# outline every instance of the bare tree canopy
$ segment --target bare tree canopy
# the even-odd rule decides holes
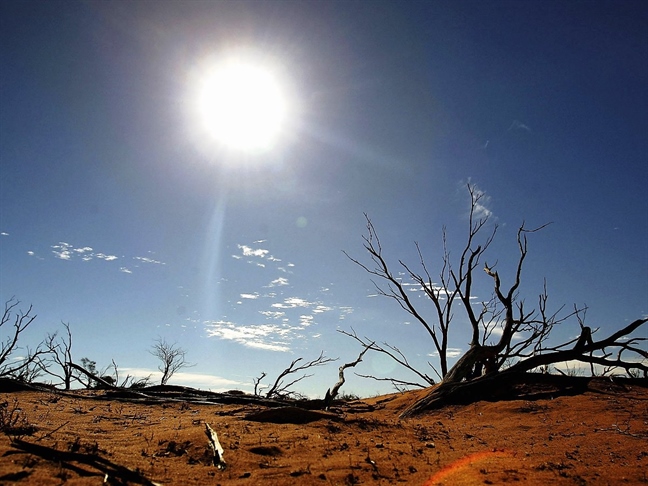
[[[26,312],[17,309],[21,302],[12,297],[6,302],[0,322],[0,363],[0,377],[12,377],[25,381],[29,381],[39,373],[38,361],[45,352],[40,343],[34,350],[27,348],[25,355],[22,359],[14,357],[14,353],[20,349],[19,338],[37,317],[32,311],[32,305],[28,307]]]
[[[446,231],[442,233],[443,255],[439,271],[433,276],[424,259],[420,245],[415,243],[419,259],[419,271],[399,259],[397,271],[392,271],[383,254],[383,249],[373,224],[366,214],[367,234],[363,236],[364,246],[370,258],[368,264],[346,255],[372,276],[378,293],[393,300],[422,326],[431,340],[440,370],[431,365],[442,381],[426,397],[405,412],[406,416],[439,405],[456,393],[477,390],[472,384],[495,380],[499,376],[522,373],[562,362],[577,361],[603,367],[609,370],[623,370],[629,374],[641,372],[648,377],[648,352],[641,346],[648,338],[634,334],[648,319],[639,319],[604,339],[594,341],[596,330],[584,325],[585,309],[575,307],[573,311],[565,313],[563,307],[552,313],[547,308],[548,295],[545,283],[536,308],[529,309],[519,295],[524,263],[528,253],[528,235],[542,230],[546,225],[528,229],[523,223],[517,231],[518,256],[510,286],[505,288],[495,265],[481,263],[497,232],[497,225],[488,224],[490,213],[482,210],[484,193],[469,183],[470,207],[467,240],[458,258],[453,259],[447,246]],[[470,347],[451,368],[448,361],[449,337],[456,310],[460,310],[471,328]],[[367,349],[386,354],[402,366],[413,372],[427,385],[435,383],[427,374],[414,368],[400,349],[388,343],[377,345],[372,339],[359,337],[355,332],[341,331],[359,342]],[[549,338],[554,328],[574,317],[580,326],[579,337],[560,344],[552,344]],[[493,294],[489,301],[478,303],[472,300],[474,282],[480,268],[492,279]],[[433,303],[433,315],[427,316],[412,298],[409,289],[410,281]]]
[[[48,354],[48,359],[40,361],[43,371],[49,375],[59,379],[64,386],[65,390],[70,390],[73,379],[77,379],[74,375],[74,368],[70,365],[73,361],[72,356],[72,335],[69,323],[62,323],[65,330],[65,335],[59,337],[58,332],[48,334],[44,344]]]
[[[161,362],[157,369],[162,373],[161,381],[161,385],[166,385],[170,378],[179,370],[183,368],[193,366],[193,364],[188,363],[186,360],[186,351],[182,348],[178,347],[176,343],[171,344],[161,338],[156,340],[149,352],[160,360]]]

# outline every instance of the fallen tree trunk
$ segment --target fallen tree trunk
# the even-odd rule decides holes
[[[107,389],[119,389],[119,387],[88,371],[82,367],[72,362],[68,362],[68,366],[79,371],[84,374],[92,380],[100,384]]]
[[[648,364],[645,360],[648,356],[647,352],[634,346],[634,342],[642,341],[646,338],[625,338],[646,323],[648,319],[639,319],[604,339],[594,342],[589,338],[589,344],[582,344],[580,338],[572,349],[564,349],[537,355],[521,360],[505,370],[488,374],[469,380],[453,379],[457,376],[464,377],[468,369],[467,364],[474,364],[477,356],[481,357],[480,348],[487,349],[479,346],[472,348],[461,358],[440,384],[432,388],[428,394],[401,413],[402,418],[410,417],[428,410],[436,409],[448,404],[472,402],[503,394],[502,390],[510,389],[515,382],[523,382],[531,376],[528,372],[541,366],[570,361],[598,364],[606,367],[639,370],[643,372],[644,377],[648,377]],[[621,359],[621,354],[624,350],[636,353],[644,358],[644,362],[629,361]],[[608,359],[611,353],[604,350],[607,348],[617,348],[617,359]],[[594,351],[602,351],[604,356],[593,356]],[[460,374],[454,370],[461,370]]]

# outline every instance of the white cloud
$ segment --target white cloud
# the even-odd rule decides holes
[[[93,255],[98,259],[102,259],[106,261],[112,261],[118,259],[118,257],[114,255],[107,255],[102,253],[98,253]]]
[[[160,261],[145,257],[134,257],[135,260],[138,260],[144,263],[157,264],[162,265],[166,265],[165,263]]]
[[[284,316],[285,316],[285,312],[275,311],[259,311],[259,313],[269,318],[276,319],[278,319]]]
[[[207,331],[208,336],[226,340],[231,340],[247,347],[282,352],[290,351],[288,343],[277,338],[292,331],[292,330],[278,325],[264,324],[253,326],[239,326],[231,322],[225,321],[215,321],[206,323]]]
[[[488,217],[492,216],[492,211],[488,209],[485,205],[478,203],[476,203],[474,209],[474,213],[475,217],[482,219],[488,218]]]
[[[0,232],[0,236],[9,236],[9,233],[5,232]]]
[[[500,325],[491,330],[491,338],[495,338],[499,339],[503,334],[503,327]],[[512,340],[521,340],[524,336],[524,334],[520,332],[515,332],[512,337]]]
[[[302,315],[298,318],[300,319],[300,324],[305,327],[307,327],[314,323],[314,316],[310,315]]]
[[[326,306],[322,305],[317,305],[313,310],[314,313],[321,313],[333,310],[333,308],[331,307]]]
[[[287,278],[280,277],[276,279],[270,282],[271,283],[267,286],[269,287],[284,286],[289,285],[289,282]]]
[[[257,293],[252,294],[244,293],[245,294],[240,294],[240,297],[243,299],[257,299],[259,298],[259,294]]]
[[[251,256],[263,258],[269,253],[269,250],[261,249],[254,249],[248,246],[238,244],[238,248],[242,250],[243,256]]]
[[[72,257],[72,253],[69,249],[73,246],[69,244],[64,242],[59,242],[59,245],[52,245],[51,248],[53,248],[52,252],[56,258],[64,260],[70,260]]]
[[[118,257],[114,255],[108,255],[104,253],[94,253],[92,248],[88,246],[74,248],[76,247],[66,242],[60,242],[56,245],[51,245],[52,252],[56,258],[64,260],[71,260],[78,255],[82,261],[89,261],[95,258],[107,261],[112,261],[118,259]]]
[[[289,263],[285,266],[281,266],[277,267],[277,270],[282,271],[280,272],[291,274],[293,273],[291,269],[296,265],[292,263]]]
[[[55,245],[51,245],[52,251],[55,258],[68,261],[73,260],[87,262],[93,260],[102,260],[108,262],[114,261],[123,258],[127,258],[124,256],[118,257],[117,255],[96,251],[93,247],[87,246],[76,246],[66,242],[60,242]],[[136,256],[131,258],[139,263],[155,265],[167,265],[163,262],[149,257]],[[126,273],[133,273],[128,268],[121,266],[119,271]],[[35,256],[34,251],[27,251],[28,255]],[[136,263],[134,267],[140,267]],[[42,260],[43,258],[35,257]],[[153,253],[149,251],[148,253]]]
[[[447,358],[456,358],[462,355],[463,352],[461,348],[447,348],[446,355],[447,353]],[[432,353],[427,354],[429,355],[428,356],[434,357],[438,357],[440,354],[436,351]]]
[[[283,303],[275,303],[270,306],[274,308],[279,308],[286,309],[300,307],[308,307],[314,304],[309,302],[304,299],[295,297],[291,297],[285,299]]]

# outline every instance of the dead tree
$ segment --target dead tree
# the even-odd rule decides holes
[[[161,365],[158,366],[158,370],[162,373],[161,381],[161,385],[166,385],[171,376],[181,369],[186,367],[195,366],[186,361],[186,351],[175,344],[169,344],[163,339],[157,339],[149,352],[161,361]]]
[[[404,412],[406,416],[440,405],[458,395],[478,395],[484,383],[491,383],[502,376],[530,371],[540,367],[571,360],[624,369],[629,373],[638,370],[648,375],[648,353],[639,346],[647,338],[632,336],[648,319],[640,319],[609,337],[595,342],[591,336],[597,331],[583,325],[582,318],[584,310],[576,308],[565,316],[561,309],[551,314],[547,308],[548,294],[545,286],[535,309],[526,309],[524,300],[519,298],[522,270],[528,251],[527,236],[547,226],[529,229],[522,225],[516,234],[519,253],[511,285],[506,290],[494,265],[484,264],[483,269],[493,282],[493,298],[476,306],[472,301],[473,284],[485,253],[491,244],[497,231],[496,225],[482,238],[481,233],[486,231],[489,213],[482,210],[484,193],[469,183],[470,202],[469,229],[466,243],[457,261],[451,261],[443,230],[443,261],[437,277],[433,279],[423,258],[420,246],[416,243],[421,271],[417,272],[399,259],[400,270],[431,300],[435,312],[431,318],[423,315],[412,300],[408,285],[398,273],[392,272],[383,254],[381,245],[371,220],[367,217],[367,235],[363,237],[365,248],[370,256],[371,264],[365,264],[354,258],[348,257],[379,281],[374,283],[379,294],[394,300],[420,323],[428,334],[439,357],[441,382],[424,398]],[[460,303],[471,330],[470,347],[450,369],[447,356],[449,332],[456,303]],[[557,345],[549,345],[549,337],[555,326],[574,316],[579,319],[581,333],[579,338]],[[413,369],[398,348],[387,344],[379,348],[354,334],[346,333],[360,342],[367,348],[388,354],[399,363],[425,379],[426,375]]]
[[[4,311],[0,320],[0,332],[3,336],[0,340],[0,377],[12,377],[28,381],[35,377],[38,373],[38,363],[40,359],[45,352],[40,344],[34,349],[28,349],[25,357],[21,359],[15,359],[11,356],[20,349],[19,344],[19,339],[21,335],[33,322],[37,316],[33,313],[31,304],[25,312],[15,309],[20,305],[20,301],[16,300],[13,297],[5,302],[5,306]]]
[[[346,368],[354,367],[361,362],[364,355],[371,347],[365,347],[356,360],[352,362],[344,364],[339,367],[339,378],[337,382],[332,389],[327,389],[325,396],[324,403],[324,407],[327,411],[337,395],[340,389],[345,382],[344,372]]]
[[[63,385],[65,390],[70,390],[72,382],[76,378],[74,374],[74,369],[70,364],[72,361],[72,334],[70,328],[69,323],[62,323],[65,330],[65,335],[60,338],[57,331],[52,334],[48,334],[44,345],[50,359],[41,361],[41,366],[44,372],[60,380]]]
[[[256,396],[260,396],[261,391],[262,387],[260,385],[261,381],[264,379],[267,374],[263,371],[260,376],[253,379],[254,390],[253,393]]]
[[[318,358],[309,361],[302,364],[297,364],[303,361],[302,357],[293,360],[289,366],[279,374],[274,383],[265,394],[266,398],[286,398],[293,394],[290,388],[297,383],[314,375],[311,374],[305,374],[289,382],[283,380],[290,375],[301,372],[308,369],[327,364],[336,360],[334,359],[325,357],[322,351]],[[261,378],[254,384],[256,389]],[[266,375],[264,373],[262,377]]]
[[[481,245],[476,245],[475,241],[487,224],[488,216],[480,217],[485,194],[474,185],[469,184],[468,189],[471,199],[469,218],[469,229],[467,241],[456,268],[452,264],[446,238],[446,229],[442,230],[443,254],[442,268],[434,280],[427,268],[419,243],[415,243],[422,272],[416,272],[401,260],[398,261],[400,268],[420,289],[433,304],[435,315],[431,318],[422,315],[412,299],[407,283],[396,273],[392,272],[383,253],[381,244],[372,222],[366,214],[367,228],[367,235],[363,237],[365,250],[369,253],[371,264],[365,264],[345,253],[347,257],[377,279],[373,282],[378,294],[392,299],[421,325],[431,339],[439,359],[440,372],[433,367],[437,375],[443,378],[448,372],[448,363],[449,331],[454,315],[454,309],[457,304],[463,304],[472,321],[483,319],[483,314],[475,315],[470,299],[473,281],[473,272],[478,267],[480,259],[492,242],[497,231],[497,226],[493,226],[492,230]],[[435,383],[424,373],[416,373],[430,384]],[[375,349],[394,358],[394,354],[387,352],[383,349]]]

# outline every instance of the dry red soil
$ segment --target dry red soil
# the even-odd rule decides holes
[[[425,392],[408,392],[341,404],[330,412],[304,412],[294,408],[272,408],[257,404],[230,404],[200,403],[176,397],[160,402],[139,403],[107,397],[104,391],[87,391],[78,396],[42,391],[3,392],[0,396],[5,421],[10,411],[24,418],[10,434],[0,434],[0,485],[86,485],[109,484],[238,485],[338,485],[402,483],[416,485],[532,484],[599,485],[648,484],[648,388],[642,385],[595,379],[575,396],[545,391],[498,401],[481,401],[467,405],[451,405],[407,420],[399,419],[399,414]],[[204,424],[209,424],[217,433],[224,450],[225,469],[219,469],[213,463]]]

